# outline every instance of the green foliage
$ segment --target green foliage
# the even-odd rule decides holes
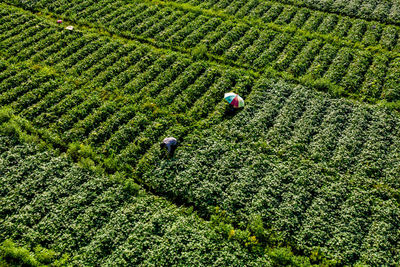
[[[127,179],[124,183],[124,190],[128,192],[130,194],[134,196],[136,196],[138,195],[140,190],[141,190],[141,187],[137,184],[131,179]]]
[[[8,108],[1,108],[0,111],[0,124],[2,124],[9,121],[12,117],[13,113],[12,115],[12,109]]]
[[[230,240],[235,240],[239,242],[252,251],[257,251],[259,252],[263,250],[259,243],[256,236],[251,233],[248,229],[244,230],[239,229],[235,229],[232,224],[232,220],[228,216],[226,212],[222,210],[218,207],[216,207],[213,214],[210,219],[211,224],[212,224],[214,229],[221,234]]]
[[[70,7],[79,7],[83,9],[72,16],[67,9],[50,7],[45,11],[54,16],[67,16],[76,23],[98,29],[99,33],[108,32],[144,42],[145,41],[158,47],[171,48],[188,54],[194,60],[211,60],[238,67],[263,72],[272,67],[280,76],[289,80],[293,79],[299,82],[308,81],[307,85],[315,86],[316,89],[335,88],[331,90],[336,96],[339,92],[334,85],[342,86],[340,95],[352,94],[358,99],[363,100],[365,91],[357,89],[364,80],[370,64],[376,57],[385,56],[392,59],[398,56],[386,50],[392,48],[400,29],[396,26],[393,33],[393,26],[362,19],[354,19],[280,3],[265,3],[259,0],[252,2],[253,11],[237,8],[243,4],[240,0],[236,0],[232,5],[226,6],[212,5],[212,10],[196,5],[200,3],[169,2],[132,4],[124,3],[119,12],[113,5],[110,11],[105,3],[99,2],[93,6],[83,5],[78,1],[73,1]],[[106,40],[94,40],[93,35],[87,42],[79,39],[67,44],[72,49],[65,49],[58,55],[52,55],[45,62],[56,67],[40,66],[40,73],[47,80],[55,75],[54,70],[63,71],[68,70],[68,74],[79,76],[89,69],[88,64],[97,57],[102,57],[110,51],[101,44]],[[10,57],[17,61],[33,54],[35,50],[31,48],[34,38],[24,41],[28,51],[21,52],[22,55],[14,56],[24,45],[12,47]],[[340,51],[336,57],[323,62],[319,62],[325,51],[317,48],[331,46]],[[38,5],[15,1],[18,5],[42,12],[50,2],[45,1]],[[308,79],[309,75],[315,76],[315,72],[322,77],[325,72],[328,86],[321,87],[320,83],[314,83],[314,78]],[[391,101],[399,100],[397,94],[375,94],[375,101],[382,98]],[[4,96],[5,103],[13,100],[17,94],[27,88],[19,88]],[[386,85],[380,82],[374,85],[381,93],[387,86],[392,87],[391,81]],[[87,11],[90,7],[102,10],[94,15]],[[123,84],[124,79],[120,79],[121,83],[115,82],[109,87],[116,88]],[[362,53],[366,51],[374,51],[370,58],[365,58]],[[45,49],[47,45],[44,41],[34,47]],[[114,20],[110,14],[125,14]],[[45,118],[45,121],[54,121],[58,116]],[[79,57],[84,57],[83,62],[78,64]],[[235,17],[236,13],[241,14],[241,20]],[[54,31],[45,27],[43,31]],[[288,76],[287,72],[292,73],[294,77]],[[126,23],[128,16],[132,20]],[[342,83],[342,77],[348,74]],[[93,57],[85,58],[90,53]],[[76,49],[76,57],[72,55]],[[7,89],[12,84],[6,84]],[[78,116],[71,116],[73,120]]]
[[[293,253],[289,247],[284,247],[280,248],[277,248],[270,251],[268,251],[268,256],[271,257],[271,258],[273,262],[272,266],[302,266],[311,266],[311,265],[308,259],[294,256]]]
[[[248,224],[247,226],[247,230],[253,234],[257,239],[262,241],[262,242],[267,244],[271,246],[275,245],[281,245],[272,239],[272,235],[273,231],[271,230],[267,231],[264,227],[263,221],[261,216],[259,215],[252,215],[252,219],[250,219]]]
[[[248,250],[238,240],[225,238],[208,223],[199,218],[196,214],[177,207],[164,199],[144,193],[137,184],[119,172],[110,177],[77,167],[65,157],[55,156],[52,151],[38,151],[35,146],[18,143],[10,144],[9,138],[0,137],[0,153],[2,161],[0,172],[6,174],[1,177],[1,201],[14,203],[11,205],[1,205],[0,214],[9,214],[0,228],[0,236],[18,239],[20,244],[32,244],[33,250],[15,246],[11,241],[4,242],[0,247],[1,263],[14,265],[35,266],[95,265],[100,262],[105,264],[132,265],[142,264],[149,265],[191,265],[196,264],[211,265],[217,261],[225,265],[243,265],[268,263],[268,258]],[[247,235],[241,235],[240,240],[246,241],[250,249],[252,240],[247,240]],[[55,251],[49,250],[34,244],[45,243]],[[68,252],[72,256],[58,254]],[[27,226],[32,230],[27,232]],[[15,221],[17,217],[22,219]]]
[[[207,47],[205,44],[201,44],[197,46],[192,50],[191,54],[194,60],[199,60],[206,59],[207,57],[208,48]]]
[[[27,244],[47,244],[59,251],[71,252],[75,265],[94,265],[104,259],[106,264],[127,265],[203,265],[223,262],[227,265],[265,264],[302,266],[312,263],[324,265],[347,264],[393,265],[399,261],[398,249],[399,157],[399,120],[390,111],[362,106],[313,92],[303,86],[284,83],[276,78],[302,84],[337,97],[349,97],[396,109],[400,107],[398,43],[399,27],[381,22],[397,23],[399,13],[395,2],[326,1],[198,0],[160,1],[37,1],[11,1],[22,9],[1,3],[0,14],[2,48],[0,63],[0,133],[13,139],[7,143],[46,141],[41,146],[52,146],[67,154],[79,167],[52,155],[38,154],[38,160],[30,158],[34,150],[2,147],[0,174],[4,174],[0,181],[1,214],[7,222],[0,229],[0,237],[12,237]],[[233,90],[245,98],[246,108],[227,117],[223,93]],[[33,252],[37,262],[52,262],[56,254],[40,247],[32,252],[23,249],[15,250],[18,257],[29,260]],[[163,159],[158,144],[166,136],[178,137],[179,146],[173,158]],[[193,206],[196,211],[183,215],[167,201],[147,195],[137,183],[181,204]],[[79,30],[67,31],[53,23],[55,16],[71,23]],[[209,225],[196,217],[197,213],[210,219]],[[103,177],[104,171],[111,175],[110,179]],[[219,211],[209,211],[219,205]]]
[[[77,162],[82,161],[80,160],[85,160],[89,159],[96,158],[96,154],[90,146],[79,143],[71,143],[68,148],[67,153],[71,158],[73,160]]]
[[[38,261],[45,264],[49,264],[53,262],[57,254],[54,251],[43,248],[43,247],[38,246],[34,248],[34,252],[36,257]]]
[[[240,225],[260,242],[273,246],[289,244],[294,248],[301,247],[307,255],[313,255],[312,262],[323,263],[322,257],[350,264],[362,255],[368,255],[368,248],[353,240],[362,240],[373,233],[354,229],[366,229],[373,224],[368,206],[375,206],[376,220],[382,232],[386,231],[384,225],[397,226],[378,211],[388,195],[383,196],[367,185],[370,179],[384,181],[390,187],[397,188],[395,174],[397,149],[389,144],[388,140],[399,143],[398,128],[400,122],[396,115],[386,110],[374,109],[337,99],[328,99],[323,95],[315,94],[306,88],[266,79],[257,84],[260,89],[253,94],[245,109],[233,118],[213,127],[189,135],[174,161],[156,160],[154,169],[143,175],[143,181],[163,192],[170,192],[180,199],[186,199],[203,211],[210,205],[218,206],[227,212],[211,217],[224,235],[233,238],[232,225]],[[396,195],[390,195],[391,209],[397,213]],[[342,212],[349,212],[349,221],[356,222],[357,226],[343,221]],[[336,198],[341,204],[331,204],[330,194],[340,194]],[[334,247],[328,244],[343,238],[347,240]],[[350,198],[364,196],[357,205]],[[392,257],[398,258],[398,253],[386,258],[386,262],[392,262]],[[356,212],[351,211],[354,204],[358,207]],[[316,254],[314,248],[319,246],[321,250]],[[337,213],[337,205],[341,205],[341,212]],[[388,162],[383,158],[381,153],[387,155]],[[344,231],[351,234],[341,235]]]
[[[32,251],[24,247],[17,246],[13,241],[8,239],[2,242],[0,246],[0,263],[4,264],[4,266],[33,266],[31,267],[40,266],[67,266],[69,259],[68,253],[61,256],[57,253],[55,251],[44,248],[40,246],[36,246]]]
[[[6,240],[1,244],[0,249],[0,257],[5,260],[5,261],[11,265],[30,266],[40,266],[40,262],[32,255],[28,249],[21,247],[16,247],[16,245],[10,240]]]

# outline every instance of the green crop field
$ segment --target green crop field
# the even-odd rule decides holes
[[[400,3],[393,0],[108,0],[92,1],[64,0],[2,0],[0,4],[0,266],[348,266],[398,266],[400,261]],[[179,145],[173,157],[166,157],[159,144],[168,135],[177,138]],[[232,111],[223,96],[226,92],[237,92],[245,101],[244,108]]]

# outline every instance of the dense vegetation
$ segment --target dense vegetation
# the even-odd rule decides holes
[[[313,1],[309,0],[284,0],[282,2],[299,6],[306,6],[320,10],[324,10],[341,14],[344,14],[352,17],[356,17],[375,20],[385,22],[391,24],[399,24],[400,20],[400,7],[399,2],[392,0],[379,1],[373,0],[358,1],[356,0],[347,1],[335,0],[328,1],[320,0]]]
[[[26,264],[35,266],[36,257],[43,263],[51,263],[58,257],[65,262],[74,266],[91,265],[102,262],[103,266],[130,265],[139,264],[143,266],[155,265],[207,265],[211,266],[232,265],[238,266],[268,264],[272,263],[267,256],[258,258],[236,240],[229,240],[219,233],[209,224],[201,220],[193,213],[177,208],[161,198],[151,196],[136,188],[74,165],[64,157],[57,156],[48,151],[41,151],[33,145],[19,144],[13,139],[0,137],[0,183],[1,187],[0,198],[0,239],[12,238],[28,245],[43,245],[54,250],[70,254],[62,256],[50,251],[39,249],[43,255],[29,258],[28,250],[19,253]],[[10,257],[12,245],[8,240],[0,248],[0,257]],[[17,253],[14,247],[14,258]]]
[[[276,1],[176,0],[26,1],[9,0],[0,2],[0,240],[0,264],[16,262],[37,265],[43,263],[85,265],[103,264],[142,265],[268,265],[349,264],[394,265],[400,261],[400,148],[400,75],[400,44],[396,2],[363,1],[362,11],[354,8],[362,1]],[[174,159],[162,160],[158,142],[170,134],[178,138],[180,144]],[[222,95],[233,90],[245,98],[246,108],[237,112],[229,112]],[[60,18],[65,21],[60,26],[55,22]],[[71,24],[75,30],[64,29]],[[39,146],[26,143],[35,141]]]
[[[179,148],[175,159],[156,162],[156,167],[146,174],[144,180],[162,192],[166,192],[204,209],[210,206],[218,206],[227,211],[238,224],[250,224],[260,217],[265,226],[281,233],[281,237],[297,247],[309,252],[318,247],[325,253],[345,263],[359,262],[373,265],[394,264],[400,262],[400,224],[400,183],[398,175],[400,171],[400,119],[389,112],[360,106],[344,101],[329,99],[302,87],[266,80],[259,84],[258,93],[251,98],[252,104],[232,119],[210,129],[198,132],[187,137],[183,146]]]
[[[150,43],[159,47],[165,47],[210,57],[228,64],[238,65],[260,72],[270,72],[309,85],[316,86],[324,90],[329,90],[339,95],[351,95],[357,98],[372,101],[383,100],[400,104],[400,78],[395,73],[399,72],[399,27],[389,27],[371,22],[351,19],[340,22],[338,18],[323,20],[324,14],[308,10],[284,10],[284,6],[263,1],[254,3],[253,9],[244,11],[244,19],[236,19],[235,8],[245,1],[236,1],[229,6],[230,1],[225,1],[209,6],[202,1],[200,7],[214,7],[225,10],[227,14],[234,14],[235,21],[223,13],[210,14],[190,5],[173,5],[161,2],[104,1],[93,3],[89,1],[39,1],[34,3],[14,0],[17,5],[36,11],[47,11],[53,17],[60,16],[76,23],[106,30],[124,37]],[[341,42],[340,37],[344,38],[347,42]]]

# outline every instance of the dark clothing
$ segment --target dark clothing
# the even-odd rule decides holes
[[[237,112],[239,110],[231,105],[228,105],[225,111],[225,115],[230,116],[228,117],[234,116]]]
[[[173,137],[168,137],[163,140],[161,144],[161,147],[166,147],[168,151],[168,154],[172,156],[177,146],[177,140]]]

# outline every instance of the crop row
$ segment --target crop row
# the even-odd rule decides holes
[[[142,99],[148,93],[153,96],[142,103],[149,107],[154,97],[156,103],[163,105],[174,103],[170,108],[175,112],[184,110],[182,105],[186,106],[198,97],[203,96],[213,96],[213,89],[205,94],[198,88],[210,88],[214,87],[206,82],[214,82],[209,73],[215,76],[216,70],[207,69],[207,64],[202,62],[191,64],[183,58],[172,64],[174,56],[168,56],[163,59],[155,61],[160,55],[151,51],[143,46],[138,48],[126,46],[122,47],[106,41],[109,39],[100,39],[92,35],[82,37],[80,33],[75,33],[62,37],[70,37],[68,44],[62,50],[48,56],[47,64],[58,66],[59,58],[65,58],[67,63],[61,62],[65,67],[56,69],[71,71],[79,65],[79,69],[70,73],[81,73],[80,78],[84,77],[93,70],[103,69],[101,73],[95,72],[89,75],[83,89],[66,81],[54,96],[58,96],[59,91],[74,92],[58,102],[61,97],[54,97],[55,103],[49,103],[44,97],[45,107],[47,112],[46,116],[31,110],[39,110],[21,106],[20,110],[24,109],[24,115],[31,114],[28,118],[32,120],[36,118],[37,125],[56,127],[55,119],[65,114],[69,117],[75,117],[75,113],[82,110],[78,108],[70,109],[82,103],[83,112],[89,111],[93,108],[97,109],[100,95],[92,94],[84,103],[84,93],[97,87],[103,87],[106,92],[113,93],[115,89],[125,93],[138,93]],[[368,64],[368,55],[364,55],[365,60],[353,61],[351,52],[347,47],[336,52],[334,46],[323,49],[325,56],[320,56],[320,60],[316,63],[317,67],[328,61],[333,61],[334,67],[327,68],[327,75],[340,79],[343,74],[343,69],[352,62],[354,66]],[[6,90],[14,87],[18,89],[24,87],[12,82],[19,81],[23,86],[30,72],[29,68],[24,70],[16,72],[16,75],[3,80],[2,84]],[[300,47],[306,47],[304,38],[297,35],[286,49],[287,53],[279,55],[279,62],[284,63],[293,58],[292,53]],[[235,75],[227,73],[222,78],[221,73],[214,77],[221,76],[220,80],[227,86],[232,86],[231,81]],[[62,119],[56,122],[63,130],[67,130],[69,120]],[[318,41],[307,46],[307,51],[314,51],[318,46]],[[200,103],[196,109],[201,115],[205,103]],[[32,79],[39,79],[36,84],[40,83],[41,75],[34,75]],[[105,57],[105,53],[112,50],[114,45],[115,53],[110,53]],[[110,47],[111,50],[106,50],[101,53],[103,47]],[[162,68],[171,64],[171,68],[161,72],[165,68]],[[282,48],[281,43],[277,42],[274,46]],[[187,70],[181,69],[183,65],[190,66]],[[164,83],[165,77],[169,77],[168,84]],[[146,86],[143,81],[149,82],[151,86]],[[164,82],[163,85],[154,86],[159,82]],[[12,94],[13,90],[8,90],[6,94]],[[393,68],[397,65],[392,63],[389,67]],[[88,70],[85,66],[93,64]],[[87,58],[89,60],[87,64],[83,64]],[[12,70],[5,69],[4,74]],[[99,55],[98,60],[92,55]],[[73,59],[72,63],[68,63],[69,59]],[[344,80],[352,80],[345,76]],[[173,100],[176,96],[180,101]],[[120,89],[126,84],[126,89]],[[158,64],[150,65],[153,61]],[[101,64],[106,64],[107,69]],[[195,115],[195,111],[189,113]],[[89,55],[90,51],[95,53]],[[14,102],[16,107],[18,102]],[[80,56],[81,60],[77,61]]]
[[[345,1],[341,0],[328,0],[330,1],[322,0],[313,1],[309,0],[302,1],[296,0],[285,0],[280,2],[301,7],[310,7],[308,8],[329,12],[346,15],[347,16],[354,17],[371,20],[376,20],[385,23],[394,24],[398,25],[400,21],[400,6],[398,2],[394,0],[383,1],[369,0],[360,1],[358,0]],[[276,2],[275,0],[272,2]]]
[[[399,37],[400,29],[397,25],[388,25],[374,21],[369,21],[371,18],[363,17],[369,20],[352,18],[354,15],[350,17],[316,11],[303,7],[287,5],[277,1],[270,2],[266,1],[256,0],[246,2],[241,0],[229,1],[222,1],[174,0],[179,4],[188,4],[205,9],[210,9],[223,12],[232,16],[242,19],[242,21],[260,20],[265,23],[273,23],[284,26],[293,27],[313,33],[323,34],[332,38],[338,38],[367,46],[374,46],[379,45],[386,49],[400,52],[400,39]]]
[[[261,79],[255,88],[246,108],[234,118],[211,128],[188,135],[172,161],[159,160],[155,151],[153,167],[139,169],[145,173],[142,179],[162,192],[196,205],[201,210],[213,206],[218,206],[232,214],[238,224],[251,222],[256,214],[261,216],[265,227],[278,230],[286,240],[291,240],[295,246],[309,252],[315,247],[320,247],[322,251],[345,264],[359,264],[377,265],[393,264],[400,260],[398,246],[400,239],[398,222],[400,211],[396,197],[400,189],[398,177],[400,165],[399,151],[400,137],[400,121],[396,114],[385,110],[367,107],[341,100],[327,98],[301,86]]]
[[[229,14],[242,18],[242,17],[255,15],[259,16],[263,16],[267,19],[266,13],[271,15],[271,19],[276,19],[280,16],[279,21],[296,17],[297,11],[302,10],[302,14],[309,14],[315,10],[323,11],[318,13],[326,12],[324,16],[331,15],[338,17],[336,14],[341,14],[353,18],[357,18],[369,20],[375,20],[382,23],[397,24],[400,22],[400,8],[399,3],[393,0],[387,1],[366,0],[366,1],[353,0],[349,1],[337,0],[319,0],[315,1],[307,0],[303,1],[297,0],[290,0],[278,1],[274,0],[266,1],[254,0],[250,1],[234,0],[236,1],[214,0],[209,0],[205,1],[197,0],[172,0],[175,2],[199,6],[205,9],[216,9],[223,10]]]
[[[0,168],[1,177],[0,182],[0,212],[2,220],[0,227],[0,236],[2,240],[11,238],[29,247],[40,245],[61,253],[71,254],[69,265],[92,265],[101,262],[103,266],[120,265],[190,265],[194,264],[211,265],[215,263],[230,265],[266,264],[270,261],[267,256],[261,257],[245,248],[237,241],[229,240],[219,233],[209,224],[201,220],[195,215],[178,208],[165,200],[146,194],[135,184],[128,185],[74,165],[64,157],[56,156],[53,152],[41,151],[31,145],[21,144],[3,135],[0,139],[0,157],[2,161]]]
[[[89,21],[98,23],[112,31],[119,33],[124,32],[124,35],[140,35],[146,38],[153,38],[159,41],[166,41],[178,44],[185,35],[190,34],[189,38],[182,43],[186,47],[190,47],[196,44],[204,36],[206,32],[218,26],[222,22],[216,18],[205,21],[205,18],[199,18],[198,22],[184,31],[179,31],[182,27],[196,18],[194,14],[176,10],[160,9],[154,6],[147,6],[142,3],[138,5],[132,6],[121,3],[114,3],[107,5],[108,2],[102,4],[86,6],[85,4],[78,4],[82,13],[75,17],[79,18],[85,17],[85,22]],[[352,20],[348,18],[336,17],[332,15],[321,14],[310,11],[308,13],[302,9],[299,11],[300,15],[293,15],[293,7],[285,7],[275,8],[267,5],[269,12],[261,17],[260,12],[251,12],[248,17],[253,17],[250,14],[255,14],[255,18],[265,17],[269,19],[264,22],[275,21],[270,18],[276,18],[275,23],[304,29],[305,30],[324,34],[331,33],[333,38],[340,37],[355,42],[361,42],[364,46],[379,45],[390,50],[398,50],[399,39],[398,34],[399,30],[395,27],[382,25],[371,22],[359,20]],[[39,7],[43,6],[53,12],[59,12],[67,16],[72,12],[69,8],[75,11],[78,9],[71,4],[67,5],[63,5],[63,9],[55,9],[51,4],[41,3]],[[201,25],[204,24],[201,29],[191,34],[196,24]],[[175,33],[179,30],[175,37],[166,38],[166,33]],[[266,5],[265,1],[260,3],[260,5]],[[274,14],[269,14],[272,9]],[[263,11],[267,8],[259,8]],[[278,14],[274,15],[276,12],[283,12]],[[294,19],[283,19],[287,17]],[[167,27],[172,24],[172,28]],[[99,15],[105,16],[100,18]],[[84,8],[87,7],[90,11]],[[178,23],[178,20],[183,23]]]
[[[165,55],[150,50],[143,46],[122,45],[93,35],[83,36],[78,33],[73,35],[61,50],[50,49],[45,62],[57,70],[78,76],[71,81],[56,78],[53,74],[47,74],[45,69],[32,76],[32,70],[27,68],[19,70],[5,69],[0,75],[5,78],[0,82],[2,104],[9,104],[39,128],[50,129],[64,145],[78,141],[93,146],[100,154],[132,167],[140,163],[142,156],[152,151],[154,144],[168,132],[178,136],[186,133],[185,127],[191,125],[213,113],[224,108],[221,99],[224,91],[236,90],[247,96],[252,84],[251,78],[245,76],[240,78],[243,74],[215,69],[204,62],[194,63],[173,53]],[[326,72],[326,76],[346,82],[356,90],[359,77],[359,72],[363,73],[363,64],[371,64],[371,71],[366,74],[370,78],[365,81],[365,90],[374,90],[370,85],[380,79],[374,74],[386,65],[386,61],[370,62],[368,55],[361,55],[354,62],[348,48],[339,50],[327,45],[321,49],[322,56],[312,64],[298,57],[293,61],[293,52],[304,46],[305,54],[312,53],[322,46],[317,42],[306,44],[303,37],[294,38],[278,58],[277,69],[281,66],[292,69],[299,65],[310,64],[310,77],[318,77],[320,71]],[[262,54],[266,57],[277,57],[270,49]],[[283,49],[285,42],[277,42],[272,46]],[[353,77],[344,71],[349,65],[353,70]],[[391,83],[399,78],[391,74]],[[384,90],[389,95],[396,91]],[[284,35],[276,40],[284,41]],[[262,38],[269,38],[268,34]],[[395,64],[388,67],[395,68]],[[305,68],[298,70],[304,72]],[[27,81],[28,76],[32,77]]]
[[[45,73],[37,73],[31,76],[28,75],[32,74],[28,70],[26,73],[26,77],[20,75],[19,77],[27,79],[21,84],[17,85],[8,79],[5,81],[9,81],[9,83],[2,84],[0,94],[0,106],[6,105],[16,100],[27,93],[30,92],[40,86],[48,87],[46,86],[49,85],[50,81],[54,79],[54,75]]]
[[[22,116],[31,121],[34,126],[45,131],[50,130],[52,136],[56,136],[57,143],[64,146],[77,141],[93,146],[99,153],[105,156],[115,157],[134,167],[142,155],[168,131],[177,128],[190,126],[205,118],[211,113],[225,108],[222,97],[224,92],[235,90],[246,96],[252,84],[252,78],[245,73],[219,68],[204,62],[194,62],[175,53],[162,54],[145,46],[124,45],[91,35],[83,36],[79,33],[65,36],[62,32],[54,36],[53,43],[69,38],[63,49],[54,49],[47,47],[24,59],[35,62],[36,55],[47,51],[46,59],[41,62],[42,66],[37,70],[26,68],[24,64],[3,70],[0,74],[4,78],[0,83],[1,92],[0,101],[1,105],[9,105]],[[18,54],[12,54],[10,60],[18,60]],[[184,134],[185,130],[179,130],[176,134]],[[20,53],[25,54],[23,48]]]
[[[166,7],[161,7],[142,3],[132,7],[128,4],[115,7],[122,17],[131,9],[140,11],[131,16],[121,18],[117,17],[107,19],[108,14],[113,14],[112,9],[101,18],[88,16],[84,20],[96,23],[103,21],[100,27],[104,27],[112,32],[119,33],[129,37],[152,38],[162,46],[171,44],[195,51],[205,48],[208,53],[260,70],[270,67],[282,72],[288,72],[294,77],[308,84],[314,84],[316,79],[326,84],[334,84],[343,88],[346,93],[368,98],[383,99],[391,101],[397,101],[400,90],[397,77],[393,77],[394,81],[385,83],[386,76],[397,69],[397,65],[391,61],[389,55],[382,53],[375,54],[362,50],[334,45],[320,39],[311,39],[299,33],[280,32],[228,21]],[[73,41],[63,34],[63,38],[68,39],[68,45],[61,49],[60,53],[47,57],[46,63],[55,64],[57,69],[80,73],[89,66],[90,61],[80,69],[70,68],[80,60],[85,59],[89,56],[94,59],[99,55],[106,55],[101,50],[112,49],[112,45],[102,46],[102,40],[95,36],[91,36],[92,40],[88,42],[78,38]],[[59,50],[53,50],[45,45],[52,40],[50,36],[38,44],[36,40],[46,32],[52,30],[44,27],[43,31],[36,29],[29,38],[15,48],[11,45],[20,35],[10,37],[3,42],[10,45],[8,56],[13,56],[19,59],[26,59],[32,56],[32,51],[39,52],[34,57],[35,61],[42,58],[40,48],[46,48],[47,53]],[[167,14],[174,16],[175,12],[178,19],[165,21],[160,28],[159,18]],[[374,76],[378,81],[371,87],[370,75],[380,73],[379,77]],[[385,64],[379,64],[385,56],[389,61]],[[59,49],[60,43],[54,41],[52,46]],[[109,8],[98,3],[100,11]],[[61,43],[66,44],[60,36],[53,39],[61,39]],[[78,13],[77,20],[83,21]],[[96,51],[96,56],[91,54]]]
[[[341,100],[332,100],[301,87],[262,79],[253,87],[253,77],[244,71],[234,70],[204,61],[194,61],[178,53],[166,52],[135,43],[123,44],[95,34],[86,34],[78,31],[66,32],[40,20],[40,26],[28,35],[15,34],[2,37],[7,43],[0,69],[0,99],[33,124],[48,140],[61,143],[65,148],[75,141],[90,146],[111,170],[136,168],[137,177],[164,195],[174,196],[187,203],[192,203],[203,212],[207,212],[210,206],[220,206],[231,214],[239,225],[260,219],[267,228],[276,229],[296,246],[310,254],[316,246],[345,264],[358,262],[374,265],[390,265],[399,261],[398,251],[385,248],[399,244],[398,227],[398,205],[394,196],[399,189],[398,177],[399,163],[399,122],[393,113],[384,110],[368,108]],[[129,220],[134,214],[124,213],[129,205],[124,202],[126,196],[135,211],[149,205],[135,207],[135,198],[119,193],[122,189],[111,182],[99,180],[75,182],[59,178],[47,179],[52,170],[38,169],[45,174],[13,176],[6,176],[0,191],[7,196],[2,200],[0,214],[7,214],[7,223],[1,225],[0,234],[19,240],[49,244],[54,249],[83,252],[76,265],[92,264],[102,258],[107,262],[123,262],[124,252],[129,246],[130,259],[147,257],[135,254],[135,240],[150,238],[145,234],[127,236],[128,230],[137,227],[147,229],[145,223],[137,225]],[[253,51],[239,56],[253,61],[261,67],[266,67],[269,60],[275,69],[298,72],[305,77],[331,79],[357,92],[359,85],[369,94],[382,94],[396,98],[399,62],[346,47],[340,48],[296,34],[265,31],[259,33],[247,25],[233,25],[224,32],[213,32],[209,36],[216,54],[228,51]],[[182,139],[198,126],[221,122],[226,106],[222,98],[226,91],[236,91],[246,98],[246,108],[232,119],[209,130],[189,135],[178,150],[176,160],[166,162],[157,160],[160,155],[158,141],[169,134]],[[51,32],[50,46],[37,44],[42,32]],[[18,13],[1,11],[3,21],[9,26]],[[53,213],[42,209],[46,201],[52,201],[60,195],[64,198],[54,203]],[[19,166],[8,164],[6,173],[18,175]],[[98,250],[117,252],[108,258],[99,255]],[[152,233],[160,231],[160,221],[151,227]],[[151,210],[135,221],[154,216]],[[26,168],[31,171],[40,164],[34,162]],[[238,46],[229,46],[229,39],[235,39]],[[86,2],[75,11],[85,12]],[[57,175],[64,171],[53,167]],[[184,33],[198,27],[190,26]],[[177,41],[183,37],[175,32]],[[386,70],[389,83],[384,81]],[[10,39],[23,41],[14,44]],[[19,64],[7,66],[11,61]],[[259,39],[251,41],[258,33]]]

